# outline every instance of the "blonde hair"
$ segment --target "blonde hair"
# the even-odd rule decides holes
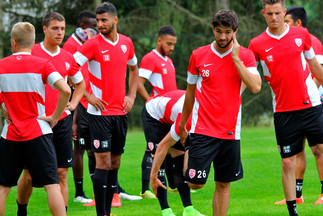
[[[32,48],[33,45],[35,41],[35,29],[33,25],[31,23],[27,22],[17,22],[13,27],[11,33],[11,39],[14,39],[17,43],[17,45],[21,48]]]

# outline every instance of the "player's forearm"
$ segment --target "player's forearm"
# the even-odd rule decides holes
[[[310,70],[313,75],[320,84],[323,85],[323,69],[321,65],[317,60],[314,56],[314,58],[310,60],[307,60],[308,64],[310,68]]]
[[[83,96],[84,96],[85,92],[85,84],[84,79],[83,81],[79,82],[81,83],[75,84],[75,90],[72,97],[71,102],[72,103],[76,105],[76,103],[77,105]]]
[[[131,67],[129,74],[129,86],[128,97],[132,97],[134,100],[136,97],[137,87],[139,79],[138,67],[136,65],[135,67]]]
[[[197,85],[187,84],[187,88],[185,96],[185,100],[184,103],[181,118],[179,124],[179,130],[184,130],[186,126],[187,120],[188,122],[189,117],[191,114],[193,108],[195,95],[195,86]]]
[[[149,95],[143,84],[139,82],[137,87],[137,91],[141,98],[142,98],[146,101],[148,100],[150,96]]]
[[[254,74],[249,71],[238,57],[237,58],[233,58],[234,63],[240,75],[241,79],[246,86],[246,87],[250,89],[251,92],[255,94],[259,92],[261,89],[261,80],[260,75]]]
[[[54,120],[58,120],[59,118],[62,114],[69,100],[71,93],[70,87],[67,84],[64,79],[61,79],[54,83],[55,88],[59,90],[60,91],[60,95],[58,100],[58,104],[55,109],[55,110],[52,115],[52,116]]]

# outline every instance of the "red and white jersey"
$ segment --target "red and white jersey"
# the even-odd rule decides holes
[[[1,103],[2,108],[9,113],[12,123],[13,124],[9,124],[5,121],[1,136],[5,139],[15,141],[25,141],[33,139],[46,134],[53,133],[49,125],[46,121],[37,119],[39,117],[45,117],[45,87],[46,83],[53,87],[54,83],[62,77],[48,60],[30,55],[30,53],[20,52],[0,60],[0,81]]]
[[[157,120],[163,124],[171,126],[171,135],[173,139],[177,141],[180,139],[178,126],[182,111],[185,98],[185,90],[174,90],[172,91],[167,91],[155,96],[148,99],[145,106],[147,111],[151,117]],[[190,128],[190,119],[187,125],[188,131]]]
[[[80,83],[83,79],[83,77],[76,62],[71,54],[65,50],[58,47],[57,53],[52,53],[47,50],[42,43],[39,44],[35,44],[32,49],[32,55],[47,59],[52,63],[63,78],[67,81],[67,77],[68,75],[74,84]],[[45,102],[46,110],[46,115],[52,115],[58,103],[58,100],[60,93],[57,89],[53,89],[50,85],[46,85],[45,89],[46,91],[46,98]],[[59,120],[64,118],[71,113],[69,110],[65,110],[61,116]]]
[[[243,87],[241,78],[236,68],[231,56],[232,48],[221,55],[214,47],[213,42],[212,44],[201,47],[193,51],[189,62],[187,83],[192,84],[196,84],[194,105],[192,113],[192,123],[191,132],[221,139],[240,140],[241,120],[241,107]],[[256,61],[251,51],[241,46],[239,53],[239,57],[248,70],[254,74],[259,74],[256,68]]]
[[[133,44],[131,39],[121,34],[117,34],[117,40],[113,42],[106,38],[102,34],[98,34],[90,40],[85,43],[79,51],[74,54],[74,57],[78,64],[82,66],[87,62],[89,63],[90,82],[93,93],[94,96],[105,101],[109,105],[104,105],[106,110],[105,111],[97,110],[90,103],[87,110],[89,114],[106,116],[115,115],[125,115],[123,108],[126,86],[126,77],[127,65],[133,66],[137,64],[137,59],[135,53]]]
[[[315,55],[316,58],[321,65],[323,65],[323,46],[321,42],[318,38],[311,34],[310,34],[312,42],[312,45]]]
[[[63,48],[72,54],[73,54],[79,50],[80,50],[83,44],[82,43],[75,35],[76,34],[72,34],[72,36],[68,38],[63,47]],[[85,63],[81,68],[81,72],[85,83],[86,85],[86,90],[90,93],[88,94],[92,94],[92,91],[91,86],[89,80],[89,70],[88,63]],[[80,102],[86,109],[88,108],[88,104],[87,100],[83,97],[82,98],[80,101]]]
[[[269,84],[272,91],[274,112],[284,112],[303,109],[318,105],[320,104],[319,94],[316,86],[312,78],[305,58],[310,59],[314,58],[315,55],[312,46],[312,41],[307,29],[300,27],[291,27],[287,25],[286,31],[281,36],[276,36],[272,34],[267,30],[255,38],[250,41],[249,49],[253,51],[257,62],[260,62],[262,66],[265,79]]]
[[[140,64],[139,72],[139,76],[147,79],[152,89],[151,96],[157,95],[164,91],[177,90],[176,79],[175,68],[171,59],[167,56],[163,57],[156,49],[154,49],[143,57]]]

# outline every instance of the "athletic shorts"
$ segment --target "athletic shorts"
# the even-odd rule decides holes
[[[28,141],[13,141],[7,140],[3,138],[0,139],[0,185],[9,187],[16,186],[18,180],[25,165],[28,167],[32,178],[32,183],[33,187],[41,187],[45,185],[54,184],[58,184],[59,182],[57,168],[56,154],[52,142],[52,134],[47,134]]]
[[[77,138],[78,140],[77,145],[78,143],[81,149],[91,150],[91,137],[89,123],[89,115],[87,111],[83,106],[81,103],[79,103],[77,109],[77,126],[78,136]]]
[[[295,155],[303,150],[303,141],[304,137],[306,137],[310,146],[323,143],[323,123],[322,104],[314,107],[309,108],[295,111],[284,112],[280,112],[274,113],[274,120],[276,137],[278,148],[282,158],[286,158]]]
[[[54,126],[53,131],[53,141],[57,157],[57,164],[58,168],[67,168],[72,167],[74,166],[73,153],[73,141],[72,120],[72,115],[68,115],[68,116],[61,120]]]
[[[185,173],[185,176],[188,181],[194,184],[205,184],[207,180],[210,170],[211,163],[213,162],[214,174],[214,181],[225,182],[230,182],[238,180],[243,178],[243,171],[240,154],[240,140],[228,140],[220,139],[198,134],[190,134],[187,139],[188,145],[188,167]]]
[[[101,116],[93,115],[89,114],[91,139],[91,147],[92,151],[97,153],[104,152],[110,152],[115,155],[120,155],[124,152],[125,144],[127,129],[127,115],[115,116]]]

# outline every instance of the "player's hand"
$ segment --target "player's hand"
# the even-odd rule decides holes
[[[187,132],[186,128],[183,128],[179,127],[179,130],[180,140],[183,146],[184,145],[185,146],[186,141],[188,134],[188,130]]]
[[[78,128],[76,123],[73,122],[72,126],[73,136],[73,140],[77,140],[78,133],[77,132],[77,128]]]
[[[12,124],[12,121],[9,115],[9,113],[2,108],[1,109],[2,111],[4,116],[7,123],[8,124]]]
[[[161,187],[166,190],[167,188],[166,186],[162,184],[160,180],[156,177],[154,178],[150,178],[150,183],[154,193],[156,196],[157,198],[158,196],[157,191],[158,187]]]
[[[233,44],[232,57],[234,61],[236,58],[239,58],[239,53],[240,45],[237,40],[236,36],[237,30],[233,33]]]
[[[108,105],[108,103],[103,100],[96,97],[92,94],[87,98],[86,98],[89,103],[95,107],[96,111],[101,110],[101,111],[105,111],[106,110],[104,105]]]
[[[56,124],[57,124],[58,120],[53,119],[52,114],[51,116],[39,117],[38,118],[38,119],[47,121],[52,129]]]
[[[132,109],[134,102],[135,99],[134,98],[129,96],[125,96],[123,107],[123,111],[126,113],[130,112],[131,108]]]
[[[65,110],[74,111],[76,108],[77,106],[78,105],[70,102],[69,101],[65,109]]]

